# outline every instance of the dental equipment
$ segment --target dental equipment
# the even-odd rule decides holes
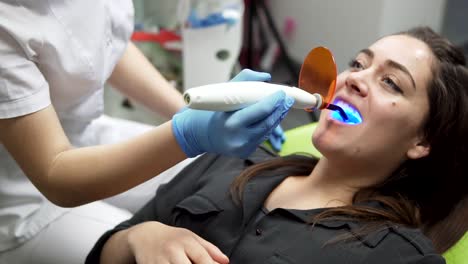
[[[304,109],[306,111],[311,112],[318,109],[330,109],[339,113],[343,120],[347,120],[348,118],[344,110],[340,107],[331,103],[336,86],[337,69],[335,61],[331,52],[326,47],[317,47],[310,51],[306,57],[302,65],[299,78],[299,88],[284,85],[261,82],[250,81],[221,83],[201,86],[189,89],[183,94],[184,100],[189,108],[201,110],[226,111],[232,111],[237,110],[252,104],[269,95],[277,91],[282,90],[288,95],[295,99],[294,108]]]

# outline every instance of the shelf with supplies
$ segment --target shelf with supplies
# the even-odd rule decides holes
[[[220,24],[207,27],[193,28],[186,27],[181,30],[180,34],[172,31],[161,30],[157,33],[137,31],[132,35],[132,40],[137,43],[142,50],[155,65],[159,70],[159,66],[158,58],[151,54],[157,49],[156,54],[162,54],[161,48],[171,52],[181,52],[182,70],[182,75],[181,80],[183,90],[196,86],[219,82],[224,82],[230,79],[233,67],[237,62],[241,47],[242,33],[242,23],[238,22],[233,24]],[[146,43],[157,43],[160,47],[152,47]]]

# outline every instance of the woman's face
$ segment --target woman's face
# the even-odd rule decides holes
[[[322,111],[319,124],[313,136],[313,143],[327,159],[336,159],[379,166],[396,167],[408,158],[419,158],[429,154],[429,147],[424,143],[422,127],[429,110],[427,85],[431,77],[432,54],[429,48],[421,41],[405,35],[396,35],[382,38],[368,48],[361,51],[350,63],[349,69],[343,72],[338,76],[336,92],[333,103],[339,105],[349,113],[354,112],[354,119],[362,118],[362,122],[358,124],[347,124],[343,122],[329,110]]]

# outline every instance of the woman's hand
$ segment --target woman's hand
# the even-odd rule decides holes
[[[189,230],[182,228],[173,227],[157,222],[145,222],[128,229],[127,239],[129,247],[135,258],[136,262],[144,264],[149,263],[167,264],[171,263],[184,264],[191,264],[220,263],[222,264],[229,263],[229,259],[214,245],[198,236]]]

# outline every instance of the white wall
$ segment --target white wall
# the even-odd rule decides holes
[[[411,27],[419,25],[426,25],[432,27],[435,31],[440,32],[442,27],[443,17],[445,10],[446,1],[442,0],[385,0],[383,3],[382,16],[380,22],[380,33],[383,35],[405,30]]]
[[[286,17],[293,17],[297,23],[296,31],[293,37],[286,41],[289,52],[296,61],[301,62],[311,48],[320,45],[329,47],[335,55],[339,71],[345,69],[348,62],[359,50],[367,46],[383,35],[400,31],[416,25],[428,25],[439,31],[441,28],[446,0],[325,0],[269,0],[271,12],[279,29],[281,29]]]

